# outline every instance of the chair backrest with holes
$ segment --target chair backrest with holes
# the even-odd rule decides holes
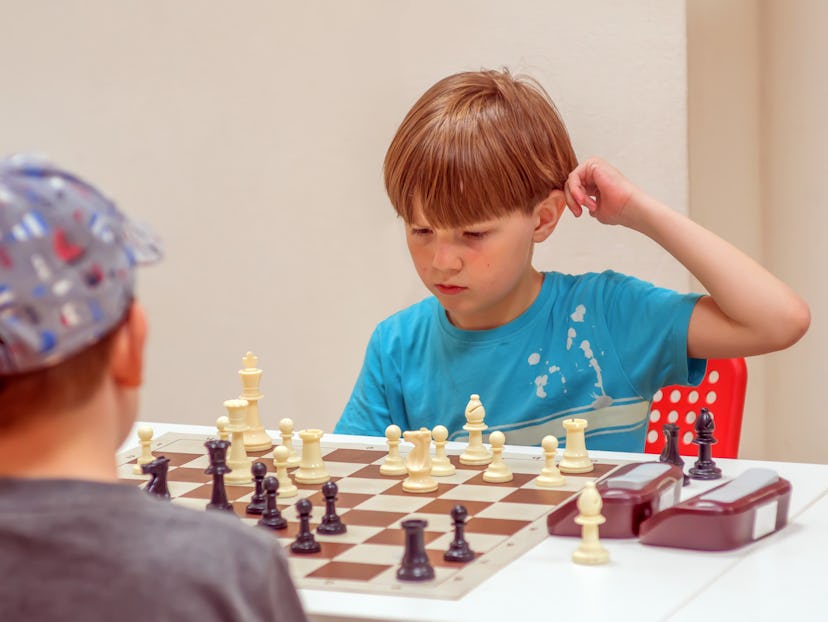
[[[650,409],[650,417],[645,446],[645,453],[661,453],[664,446],[662,427],[665,423],[673,423],[679,426],[679,454],[694,457],[698,452],[697,445],[691,444],[696,432],[694,427],[700,408],[705,407],[713,414],[715,423],[714,437],[719,441],[712,448],[712,456],[722,458],[737,458],[741,430],[747,378],[747,370],[744,358],[728,359],[709,359],[703,382],[697,387],[674,385],[662,388],[653,398]]]

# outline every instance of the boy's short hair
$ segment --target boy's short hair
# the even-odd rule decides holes
[[[505,69],[459,73],[442,79],[425,92],[406,115],[389,146],[384,163],[385,186],[394,208],[406,222],[411,222],[415,203],[419,203],[430,225],[440,227],[462,227],[518,211],[528,213],[553,190],[562,190],[569,173],[577,166],[577,160],[564,124],[550,97],[535,80],[524,76],[513,76]]]
[[[7,413],[7,408],[26,408],[19,398],[26,393],[23,387],[36,381],[40,372],[43,378],[64,378],[65,390],[53,384],[48,389],[56,395],[65,395],[68,399],[55,401],[54,396],[47,396],[37,404],[76,406],[81,392],[72,389],[72,369],[77,369],[79,388],[88,384],[83,377],[99,380],[103,370],[100,361],[108,361],[110,345],[104,344],[85,357],[84,352],[111,335],[123,321],[133,301],[136,265],[153,262],[160,258],[159,244],[149,231],[126,218],[115,205],[91,185],[38,157],[20,155],[0,160],[0,413]],[[90,368],[90,360],[99,360],[95,371]]]

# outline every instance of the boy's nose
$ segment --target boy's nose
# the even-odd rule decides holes
[[[435,248],[432,260],[432,264],[434,268],[443,271],[458,271],[462,266],[462,262],[461,255],[453,244],[447,243],[438,243]]]

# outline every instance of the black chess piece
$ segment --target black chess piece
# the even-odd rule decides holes
[[[468,515],[467,508],[459,504],[453,507],[451,514],[454,524],[454,538],[451,543],[449,548],[444,554],[445,561],[461,562],[465,563],[473,560],[475,556],[464,536],[465,522]]]
[[[152,475],[144,491],[151,495],[166,500],[171,498],[168,487],[167,478],[169,463],[169,459],[163,456],[159,456],[150,462],[141,466],[142,473]]]
[[[316,540],[309,526],[310,516],[312,509],[312,503],[307,499],[300,499],[296,504],[298,516],[300,522],[299,529],[296,539],[292,542],[290,547],[292,552],[303,554],[319,552],[322,548]]]
[[[325,499],[326,505],[326,511],[319,526],[317,528],[317,533],[327,535],[336,535],[346,533],[347,527],[336,513],[335,503],[337,499],[338,487],[333,481],[328,481],[322,485],[322,493]]]
[[[266,465],[260,461],[255,461],[251,467],[251,471],[254,481],[255,489],[250,502],[246,507],[246,513],[253,514],[261,515],[266,507],[265,496],[263,484],[267,469]]]
[[[226,453],[230,443],[228,440],[209,439],[204,444],[209,453],[210,464],[204,473],[213,475],[213,484],[211,500],[207,505],[207,509],[233,511],[233,506],[228,502],[225,488],[224,477],[225,474],[232,471],[226,464]]]
[[[699,457],[694,466],[689,469],[690,478],[702,480],[712,480],[720,478],[722,474],[721,469],[717,467],[711,456],[712,452],[712,445],[718,441],[712,436],[715,429],[715,422],[712,413],[706,408],[701,408],[698,419],[695,424],[696,436],[692,442],[698,445],[698,453]]]
[[[683,485],[689,484],[689,479],[686,473],[684,473],[684,461],[679,452],[679,447],[678,438],[679,428],[676,424],[666,423],[662,429],[665,441],[664,448],[659,458],[660,462],[677,466],[682,469],[683,479]]]
[[[426,581],[435,578],[435,572],[429,561],[424,544],[424,529],[427,525],[427,521],[420,519],[411,519],[402,521],[401,526],[405,531],[405,549],[400,568],[397,571],[396,575],[399,580],[408,581]]]
[[[277,496],[279,483],[276,477],[269,476],[264,479],[263,485],[265,492],[266,501],[264,510],[261,512],[262,516],[257,524],[266,527],[277,530],[283,529],[287,527],[288,523],[279,510],[277,504]],[[262,464],[257,462],[256,464]]]

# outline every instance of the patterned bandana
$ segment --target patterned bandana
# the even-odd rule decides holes
[[[24,154],[0,160],[0,375],[28,372],[52,366],[99,340],[124,317],[133,297],[136,265],[156,262],[161,256],[159,243],[148,230],[129,221],[112,203],[89,184],[39,158]]]

